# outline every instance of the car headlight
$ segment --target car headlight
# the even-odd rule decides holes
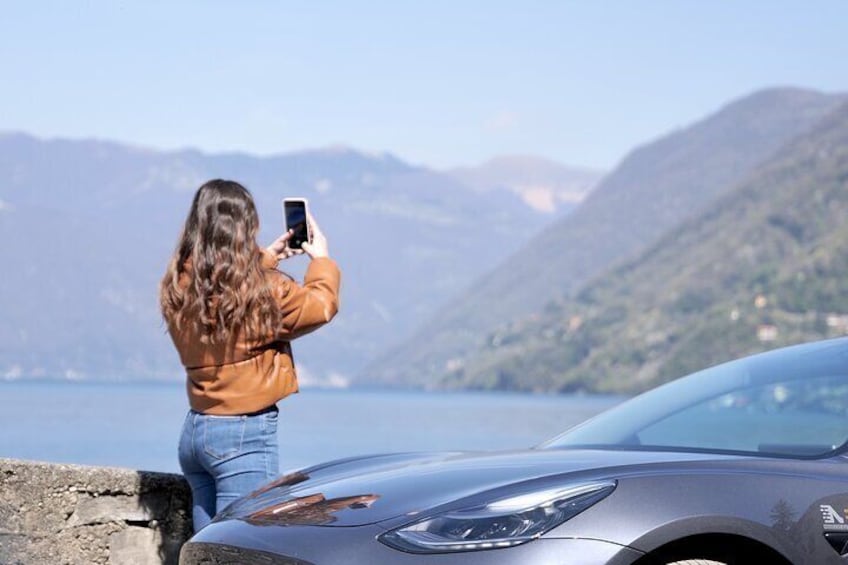
[[[615,489],[616,481],[603,481],[532,492],[498,499],[489,503],[432,515],[383,534],[378,539],[383,543],[399,550],[415,553],[440,553],[504,548],[519,545],[537,538],[546,532],[578,514],[607,496]]]

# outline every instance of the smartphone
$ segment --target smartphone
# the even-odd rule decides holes
[[[288,247],[291,249],[302,249],[302,244],[307,242],[312,243],[312,237],[307,220],[308,206],[308,201],[304,198],[287,198],[283,200],[283,211],[286,230],[293,230],[293,235],[288,241]]]

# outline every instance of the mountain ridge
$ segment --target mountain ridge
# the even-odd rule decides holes
[[[809,132],[790,142],[735,189],[698,217],[672,231],[641,256],[598,278],[572,299],[550,304],[541,316],[517,322],[490,335],[487,344],[468,356],[452,375],[445,376],[444,386],[536,390],[637,392],[686,373],[732,358],[784,345],[848,334],[848,227],[843,220],[848,212],[848,103]]]
[[[714,199],[732,189],[782,145],[809,128],[846,99],[844,95],[829,95],[802,89],[766,89],[732,101],[703,119],[634,149],[609,173],[577,210],[543,229],[538,235],[438,311],[439,315],[424,323],[411,339],[386,352],[361,373],[361,383],[429,387],[494,328],[541,309],[546,303],[571,294],[604,271],[642,251],[668,230],[696,214]]]
[[[261,218],[260,244],[272,241],[282,229],[281,199],[285,196],[306,196],[329,238],[331,251],[343,267],[342,312],[332,325],[295,345],[302,374],[330,382],[342,382],[384,342],[403,335],[428,311],[496,261],[498,255],[488,244],[516,248],[522,240],[514,235],[520,226],[528,235],[549,221],[546,215],[533,211],[507,190],[482,195],[441,173],[408,164],[389,153],[375,157],[352,149],[305,150],[272,157],[230,153],[208,155],[196,150],[158,151],[101,140],[42,139],[18,131],[0,135],[0,227],[8,244],[0,248],[0,261],[9,267],[0,284],[0,335],[7,339],[0,347],[0,377],[18,378],[71,375],[92,378],[179,378],[182,372],[158,315],[157,286],[185,218],[193,191],[211,177],[235,178],[247,186],[254,195]],[[300,278],[307,262],[301,258],[286,262],[283,269]],[[374,251],[392,245],[391,257]]]
[[[476,166],[456,168],[446,171],[452,177],[477,190],[490,190],[500,187],[519,195],[526,204],[541,212],[554,213],[567,209],[581,203],[604,175],[601,171],[587,168],[566,167],[549,159],[527,155],[498,155]]]

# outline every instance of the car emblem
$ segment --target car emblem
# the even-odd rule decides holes
[[[836,529],[840,530],[844,529],[848,529],[848,526],[845,525],[846,521],[846,517],[844,514],[840,514],[833,506],[825,504],[820,505],[820,510],[822,514],[823,523],[826,529]],[[846,514],[848,514],[848,509],[846,509]]]

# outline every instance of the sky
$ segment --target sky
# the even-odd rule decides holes
[[[409,162],[439,168],[472,165],[501,154],[539,155],[573,166],[610,169],[633,147],[704,117],[731,100],[769,86],[796,86],[829,92],[848,91],[848,2],[843,0],[583,1],[406,1],[402,0],[314,1],[15,1],[0,0],[0,131],[20,131],[47,138],[99,138],[162,150],[194,148],[210,152],[236,151],[264,155],[341,145],[373,153],[389,152]]]

